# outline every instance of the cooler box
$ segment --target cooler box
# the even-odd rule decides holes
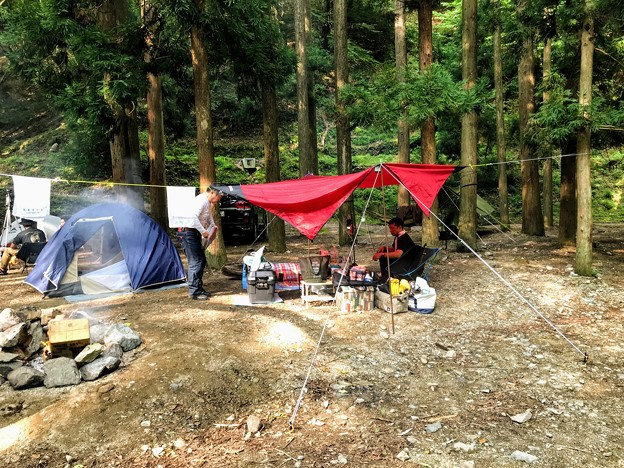
[[[247,278],[247,288],[249,300],[251,304],[272,303],[274,298],[276,281],[276,273],[272,270],[257,270],[255,271],[250,271]]]

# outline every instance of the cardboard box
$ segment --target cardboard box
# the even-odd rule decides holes
[[[90,344],[90,327],[88,319],[76,319],[74,320],[51,320],[48,324],[48,334],[50,345],[50,350],[53,356],[58,356],[73,357],[73,352],[76,348],[78,350]]]
[[[336,295],[336,304],[341,313],[358,312],[363,312],[372,310],[374,306],[374,301],[375,287],[371,286],[360,286],[356,287],[346,286],[341,286],[340,289]]]
[[[376,291],[374,300],[375,304],[375,307],[382,310],[390,313],[391,312],[395,314],[409,311],[408,310],[408,299],[409,295],[408,292],[392,297],[392,307],[391,309],[390,294],[380,291]]]

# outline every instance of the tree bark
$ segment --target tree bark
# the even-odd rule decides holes
[[[294,5],[295,19],[294,17],[295,29],[295,45],[297,61],[296,71],[297,91],[298,138],[299,165],[300,175],[302,177],[309,173],[314,174],[318,172],[313,164],[309,132],[310,127],[309,102],[308,92],[309,88],[307,57],[306,30],[306,6],[309,0],[295,0]]]
[[[148,83],[147,100],[148,140],[148,149],[150,184],[151,216],[164,229],[168,229],[167,203],[166,199],[165,160],[165,137],[162,96],[162,89],[160,76],[152,71],[148,71],[147,76]],[[148,64],[154,63],[153,35],[156,33],[151,30],[158,15],[153,5],[146,0],[141,3],[141,11],[144,25],[147,32],[146,39],[147,51],[145,59]]]
[[[345,106],[340,94],[348,79],[347,33],[346,29],[347,23],[347,0],[334,0],[334,47],[335,89],[335,99],[337,116],[336,127],[338,170],[339,175],[352,173],[351,139],[349,120],[347,116]],[[353,240],[347,231],[347,220],[355,221],[353,200],[351,196],[339,207],[339,245],[350,245]]]
[[[165,150],[165,138],[163,114],[162,99],[162,90],[160,76],[153,73],[148,73],[148,90],[147,97],[148,119],[148,148],[150,183],[151,215],[164,229],[168,229],[167,205],[166,200],[165,158],[164,154]]]
[[[534,158],[533,148],[526,136],[529,118],[534,111],[534,87],[535,81],[534,70],[533,32],[529,27],[524,33],[518,70],[519,92],[519,116],[520,150],[522,189],[522,233],[529,235],[544,236],[544,222],[541,208],[539,182],[539,172],[537,162]]]
[[[201,192],[205,191],[216,179],[216,169],[214,157],[214,147],[211,108],[211,100],[208,56],[204,40],[204,32],[199,24],[194,24],[191,28],[191,52],[193,72],[195,104],[199,179]],[[207,250],[207,267],[214,269],[219,269],[228,261],[221,229],[219,229],[216,237]],[[221,226],[219,206],[212,206],[212,214],[218,226]],[[199,16],[204,13],[205,0],[194,0]]]
[[[471,89],[475,86],[477,78],[477,0],[463,0],[462,5],[462,78],[465,83],[466,89]],[[460,174],[461,194],[459,224],[459,235],[470,248],[476,249],[476,226],[477,174],[473,167],[466,167]],[[470,166],[477,164],[477,114],[474,110],[463,115],[461,121],[461,165]]]
[[[419,68],[421,72],[426,72],[432,65],[432,0],[420,0],[418,12],[419,40]],[[435,121],[433,117],[430,117],[421,124],[421,144],[422,162],[425,164],[436,164],[435,130]],[[431,247],[437,247],[439,244],[439,233],[438,222],[435,216],[423,216],[422,225],[422,244]],[[430,210],[434,213],[438,213],[438,202],[437,196]]]
[[[545,227],[553,227],[553,176],[552,172],[553,162],[550,153],[543,163],[543,172],[542,176],[543,180],[543,188],[544,198],[543,202],[544,208],[544,223]],[[551,65],[552,37],[548,36],[545,41],[543,52],[543,63],[542,67],[543,71],[543,81],[545,82],[550,74],[551,70]],[[544,91],[542,98],[544,103],[548,102],[550,97],[548,92]]]
[[[261,82],[261,86],[263,117],[263,130],[264,160],[266,171],[266,182],[277,182],[281,180],[278,138],[278,111],[276,90],[275,85],[273,80],[266,79]],[[286,252],[285,233],[285,226],[284,221],[271,213],[267,213],[268,217],[268,238],[269,242],[268,247],[271,252]]]
[[[594,45],[595,35],[593,13],[591,12],[592,0],[585,0],[585,13],[581,29],[581,54],[579,92],[579,105],[585,124],[579,128],[577,135],[577,158],[576,177],[578,217],[576,240],[575,272],[580,275],[589,276],[593,275],[592,262],[592,202],[591,179],[591,137],[589,108],[592,100],[592,85]]]
[[[559,206],[560,204],[559,225],[558,239],[561,245],[568,246],[576,245],[577,218],[576,185],[576,156],[573,156],[576,151],[576,141],[570,138],[561,148],[562,155],[560,172],[561,176]]]
[[[496,122],[497,156],[498,164],[498,181],[499,209],[501,228],[505,230],[509,229],[510,224],[508,200],[507,168],[506,159],[505,125],[504,112],[503,78],[502,67],[501,42],[500,2],[497,0],[493,5],[495,9],[494,15],[495,19],[493,38],[494,72],[495,96]]]
[[[395,14],[394,21],[395,43],[395,56],[397,79],[398,83],[404,83],[405,79],[407,64],[407,48],[405,30],[405,0],[395,0]],[[400,116],[397,124],[398,128],[397,134],[398,144],[398,163],[410,163],[410,132],[407,119],[408,115],[408,111],[407,104],[403,103],[402,115]],[[403,187],[399,185],[398,194],[398,207],[409,205],[411,198],[409,192]]]

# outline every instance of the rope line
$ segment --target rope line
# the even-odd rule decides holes
[[[458,240],[499,279],[523,302],[537,315],[545,321],[548,325],[577,351],[584,356],[584,362],[588,361],[589,357],[561,331],[527,299],[506,279],[497,271],[457,234],[438,217],[436,213],[431,211],[429,212]],[[402,184],[405,188],[415,200],[421,203],[418,199],[415,194],[411,193],[408,188]]]
[[[309,366],[301,389],[290,419],[289,422],[289,426],[290,430],[293,430],[298,411],[300,409],[311,373],[317,359],[321,343],[334,308],[332,307],[328,312],[326,317]],[[358,236],[361,226],[365,221],[365,214],[371,200],[373,191],[371,190],[366,204],[363,210],[361,218],[354,235],[353,240],[349,252],[345,261],[345,265],[350,265],[350,260],[354,255],[356,240]],[[344,275],[341,275],[337,286],[336,287],[336,291],[340,288]],[[376,183],[379,173],[376,174],[375,183]],[[335,298],[331,305],[335,304]]]
[[[66,183],[101,185],[116,186],[142,187],[167,188],[167,185],[161,185],[142,183],[119,182],[107,181],[97,181],[81,180],[63,179],[59,177],[53,178],[40,177],[42,178],[49,179],[53,182]],[[510,160],[484,163],[480,164],[470,164],[464,167],[474,169],[480,167],[495,166],[505,164],[515,164],[524,162],[545,160],[552,159],[561,159],[567,157],[590,155],[605,151],[595,151],[592,153],[574,153],[542,157],[520,160]],[[11,177],[18,174],[12,174],[0,173],[0,176]]]

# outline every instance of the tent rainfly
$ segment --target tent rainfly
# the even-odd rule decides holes
[[[373,188],[391,185],[402,185],[406,187],[425,215],[429,217],[430,209],[440,188],[451,174],[462,169],[462,166],[390,163],[377,165],[362,171],[352,174],[333,176],[308,176],[298,179],[278,182],[238,186],[214,185],[216,189],[245,200],[272,213],[288,222],[312,241],[323,226],[338,208],[351,194],[357,188]]]
[[[168,235],[157,223],[144,213],[127,205],[107,203],[94,205],[80,211],[70,218],[48,242],[38,258],[37,263],[24,282],[48,296],[61,296],[73,294],[97,294],[111,292],[131,291],[184,281],[185,274],[181,259]]]

